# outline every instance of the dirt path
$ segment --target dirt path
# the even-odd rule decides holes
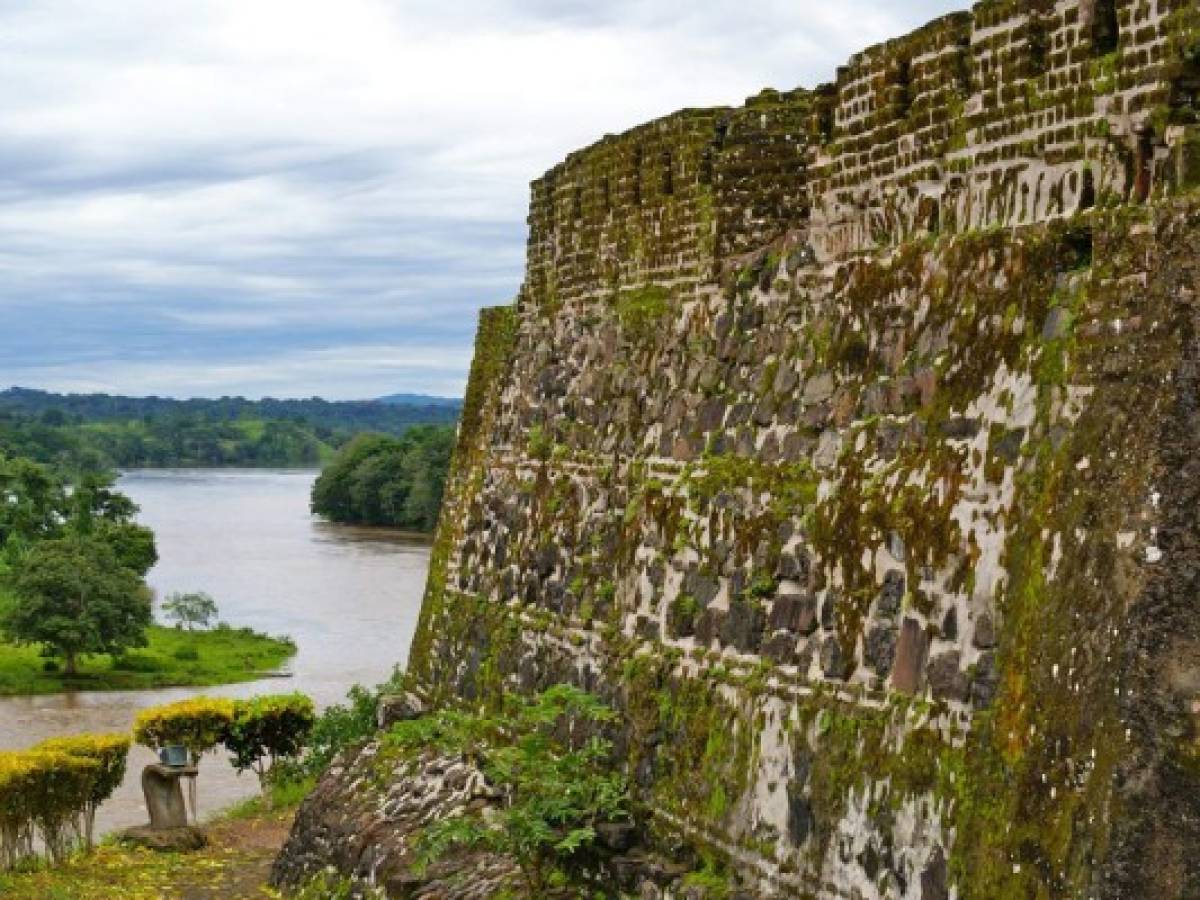
[[[271,864],[287,836],[295,811],[291,810],[223,821],[208,826],[209,847],[191,854],[162,853],[108,844],[63,866],[17,875],[0,875],[0,895],[9,900],[130,900],[247,900],[279,897],[278,893],[267,887]]]
[[[273,860],[287,838],[293,815],[289,813],[282,816],[273,816],[222,823],[211,828],[208,834],[211,846],[204,853],[227,859],[227,863],[195,877],[182,877],[176,887],[180,900],[217,900],[221,898],[259,898],[277,896],[266,887]]]

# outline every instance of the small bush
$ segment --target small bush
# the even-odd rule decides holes
[[[458,848],[482,848],[512,857],[519,867],[529,896],[546,897],[548,888],[591,853],[597,838],[597,825],[625,820],[630,817],[630,799],[625,777],[612,766],[612,744],[597,735],[617,715],[594,696],[567,685],[558,685],[533,698],[506,697],[503,713],[493,716],[480,716],[447,709],[424,718],[396,724],[384,739],[384,752],[412,753],[430,746],[476,759],[487,780],[505,800],[491,815],[465,812],[429,823],[418,840],[419,864],[425,866]]]
[[[113,658],[113,669],[121,671],[147,673],[151,673],[163,671],[165,667],[165,661],[159,654],[147,651],[130,651]]]
[[[257,774],[264,799],[270,804],[269,777],[278,761],[298,756],[311,732],[316,718],[314,705],[310,698],[300,693],[269,695],[235,702],[232,720],[223,739],[225,747],[233,754],[231,762],[239,772],[249,769]]]
[[[176,660],[185,661],[194,661],[199,660],[200,656],[199,652],[195,647],[187,646],[183,646],[176,649],[172,655]]]
[[[34,855],[38,837],[52,860],[62,862],[70,851],[75,839],[83,830],[81,819],[87,808],[94,788],[101,776],[101,764],[95,759],[52,750],[37,749],[28,751],[0,753],[0,863],[9,868]]]
[[[233,718],[234,704],[232,700],[200,696],[190,699],[147,709],[138,714],[134,724],[133,735],[137,742],[155,750],[172,745],[181,745],[187,748],[195,759],[221,742]]]
[[[88,848],[93,847],[95,814],[99,806],[112,795],[124,778],[131,741],[127,734],[82,734],[74,736],[52,739],[39,744],[33,749],[66,754],[95,761],[97,765],[96,776],[82,809],[82,835]]]
[[[327,707],[315,721],[309,739],[309,749],[302,762],[298,774],[316,776],[321,774],[344,748],[367,738],[376,732],[376,714],[380,693],[355,684],[349,691],[346,704],[335,704]]]

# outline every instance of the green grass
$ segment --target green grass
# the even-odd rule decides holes
[[[222,821],[233,822],[248,819],[257,819],[281,810],[294,809],[311,793],[316,784],[316,777],[308,776],[292,780],[282,780],[269,785],[271,800],[269,807],[261,795],[248,798],[232,805],[220,812],[217,818]]]
[[[0,896],[14,900],[94,900],[118,896],[126,900],[161,900],[183,896],[197,900],[227,900],[231,898],[281,898],[279,893],[266,885],[272,861],[286,837],[297,805],[311,786],[311,781],[290,785],[282,795],[277,793],[274,808],[266,811],[257,800],[226,810],[204,825],[210,841],[205,849],[192,853],[161,853],[125,845],[114,837],[107,838],[91,854],[78,853],[59,867],[43,861],[24,864],[15,872],[0,871]]]
[[[121,656],[98,655],[83,657],[78,675],[68,678],[59,671],[44,672],[45,660],[36,646],[19,646],[0,641],[0,695],[45,694],[76,690],[120,690],[156,688],[174,686],[206,686],[252,680],[277,671],[296,651],[295,645],[287,638],[274,638],[245,629],[225,628],[192,632],[152,625],[147,634],[149,646],[129,651]]]

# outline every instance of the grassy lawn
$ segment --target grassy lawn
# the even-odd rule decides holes
[[[115,657],[100,655],[83,657],[78,676],[67,678],[59,671],[44,671],[45,660],[35,646],[18,646],[0,641],[0,695],[56,693],[71,690],[108,690],[141,689],[174,686],[205,686],[253,680],[276,671],[297,651],[293,643],[242,629],[226,628],[191,632],[153,625],[147,632],[149,645]]]

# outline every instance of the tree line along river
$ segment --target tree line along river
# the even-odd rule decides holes
[[[280,691],[304,691],[321,706],[340,701],[352,684],[374,685],[386,679],[396,664],[403,664],[417,620],[429,559],[429,539],[395,531],[329,524],[310,515],[308,503],[316,470],[175,470],[135,470],[122,475],[117,487],[141,506],[140,521],[155,530],[160,560],[147,577],[158,598],[176,591],[206,591],[217,600],[222,621],[264,632],[291,635],[299,650],[286,669],[290,677],[220,687],[118,692],[92,692],[0,698],[0,749],[21,749],[53,736],[99,731],[128,731],[139,709],[198,694],[241,696]],[[222,756],[208,756],[201,765],[199,796],[202,815],[254,794],[258,787],[252,772],[238,777]],[[142,767],[153,760],[150,750],[134,747],[124,785],[99,811],[99,832],[146,821],[139,780]]]

